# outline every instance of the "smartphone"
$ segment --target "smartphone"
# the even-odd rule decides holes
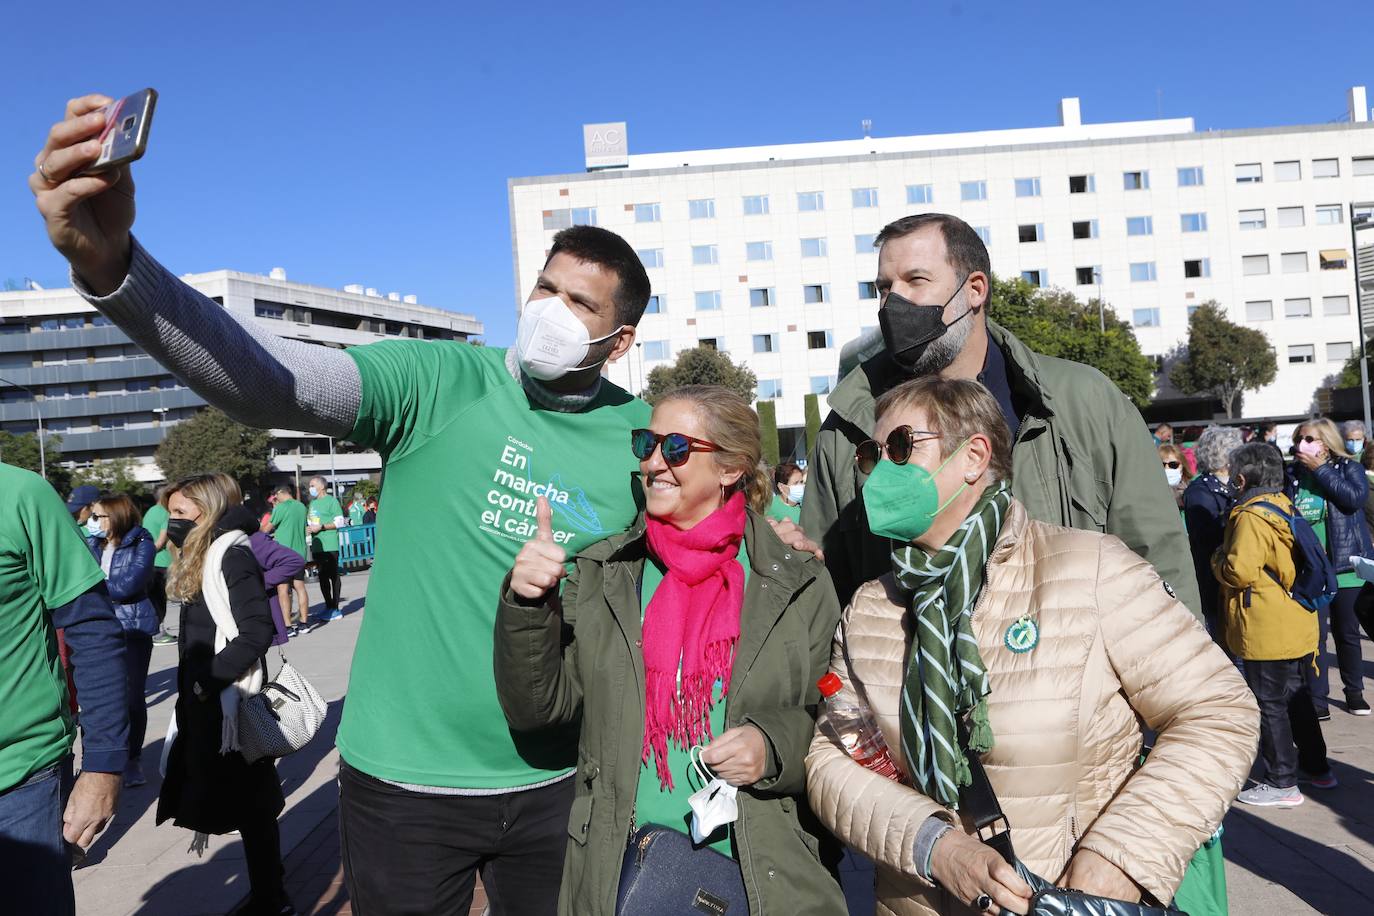
[[[84,170],[83,174],[99,173],[138,160],[146,151],[152,118],[157,99],[157,92],[151,87],[129,95],[103,108],[106,119],[104,127],[100,135],[101,151],[98,159],[90,166]]]

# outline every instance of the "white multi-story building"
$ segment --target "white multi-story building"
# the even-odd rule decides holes
[[[1185,338],[1191,308],[1215,298],[1236,321],[1264,330],[1278,354],[1276,383],[1245,398],[1247,416],[1290,415],[1306,412],[1316,388],[1349,358],[1358,340],[1349,205],[1366,215],[1374,201],[1374,128],[1362,87],[1348,93],[1349,118],[1336,124],[1199,132],[1191,118],[1093,124],[1081,122],[1078,99],[1062,99],[1057,126],[756,147],[628,155],[623,125],[587,126],[588,172],[510,180],[509,187],[518,307],[544,262],[554,230],[576,223],[593,223],[619,232],[641,253],[655,292],[633,355],[608,370],[617,383],[637,391],[648,371],[701,342],[728,351],[756,371],[759,399],[777,399],[779,426],[801,426],[806,393],[826,394],[835,381],[840,346],[876,324],[874,234],[895,218],[928,210],[952,213],[974,225],[989,247],[994,272],[1072,291],[1084,299],[1100,296],[1133,325],[1145,353],[1161,358]]]
[[[0,429],[16,433],[36,432],[40,417],[46,434],[60,435],[61,460],[74,467],[114,458],[130,458],[141,480],[156,481],[163,477],[152,457],[169,427],[193,415],[206,403],[69,288],[0,293]],[[268,277],[228,270],[186,275],[181,279],[238,316],[255,321],[280,336],[338,349],[397,336],[430,340],[463,340],[483,334],[483,325],[472,316],[417,304],[416,297],[351,285],[342,291],[288,281],[284,269],[274,268]],[[337,472],[338,483],[348,483],[380,471],[379,455],[303,432],[273,429],[271,471],[290,478]]]

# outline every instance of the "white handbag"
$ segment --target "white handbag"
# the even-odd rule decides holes
[[[241,754],[249,764],[261,758],[280,758],[303,748],[318,733],[327,713],[327,705],[315,689],[297,669],[290,665],[282,652],[282,664],[275,678],[264,685],[259,693],[246,697],[241,701],[238,718],[238,734]]]

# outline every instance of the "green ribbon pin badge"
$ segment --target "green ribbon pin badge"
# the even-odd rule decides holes
[[[1035,620],[1029,615],[1023,615],[1011,624],[1005,633],[1004,644],[1011,651],[1018,654],[1024,654],[1035,648],[1039,640],[1039,628]]]

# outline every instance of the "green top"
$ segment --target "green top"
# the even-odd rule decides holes
[[[360,501],[352,501],[348,508],[348,516],[350,521],[350,525],[355,526],[364,524],[365,511],[365,504]]]
[[[800,504],[793,506],[788,504],[781,495],[775,492],[773,499],[766,513],[768,517],[780,520],[790,520],[798,524],[801,508]]]
[[[323,494],[312,499],[308,507],[308,524],[334,524],[334,519],[344,514],[338,500],[330,494]],[[326,529],[314,534],[312,541],[313,552],[339,552],[339,534],[337,529]]]
[[[437,787],[511,789],[536,784],[566,774],[575,760],[576,730],[565,728],[513,734],[498,701],[492,664],[494,623],[502,583],[523,543],[534,535],[537,496],[551,500],[555,541],[572,556],[582,548],[628,528],[636,516],[638,464],[629,447],[630,430],[648,425],[649,407],[603,379],[597,397],[580,412],[560,412],[536,406],[505,366],[506,350],[442,341],[391,340],[348,349],[362,376],[362,401],[350,441],[379,450],[384,460],[389,523],[380,531],[368,591],[368,609],[357,642],[337,745],[346,763],[376,778]]]
[[[279,500],[274,506],[269,521],[273,528],[273,536],[277,542],[295,551],[303,558],[308,559],[306,551],[306,506],[296,499]]]
[[[1326,526],[1327,506],[1325,498],[1307,487],[1311,480],[1305,475],[1300,475],[1297,496],[1294,502],[1295,507],[1310,524],[1324,549],[1328,547]],[[1350,571],[1337,574],[1337,584],[1339,589],[1363,587],[1364,582],[1356,573]]]
[[[105,579],[58,495],[45,480],[28,471],[0,463],[0,488],[6,508],[0,515],[0,791],[4,793],[42,769],[60,761],[70,750],[75,732],[68,705],[66,683],[50,614]]]
[[[155,542],[166,529],[169,516],[167,510],[155,502],[143,516],[142,525],[152,536]],[[172,561],[170,547],[166,545],[155,554],[155,568],[168,568]]]
[[[639,824],[657,823],[690,835],[691,810],[687,798],[703,786],[688,753],[671,740],[668,744],[668,763],[675,784],[672,789],[660,788],[656,764],[652,756],[641,766],[636,795],[636,819]],[[641,620],[666,571],[657,558],[650,553],[644,565],[641,587]],[[713,687],[709,719],[711,736],[719,736],[726,728],[726,702],[719,702],[723,685],[718,681]],[[734,857],[729,825],[720,828],[708,838],[707,845],[727,856]],[[737,559],[743,567],[747,586],[750,565],[745,544],[742,538]]]

